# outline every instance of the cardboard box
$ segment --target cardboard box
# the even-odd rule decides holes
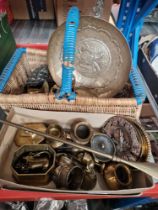
[[[101,175],[102,174],[98,174],[98,181],[96,186],[93,190],[89,191],[77,190],[75,191],[56,189],[55,190],[53,180],[46,186],[39,186],[41,187],[23,185],[16,183],[12,175],[11,168],[11,164],[13,157],[14,153],[18,148],[14,142],[14,138],[17,128],[9,127],[5,125],[1,131],[0,136],[0,171],[1,169],[0,178],[0,184],[2,188],[13,189],[21,189],[30,190],[55,192],[68,193],[75,193],[96,194],[108,195],[106,194],[117,195],[129,195],[138,194],[146,190],[154,187],[153,180],[150,176],[148,176],[141,172],[135,170],[133,171],[134,181],[133,188],[125,190],[109,190],[106,185]],[[50,122],[54,120],[60,123],[63,128],[68,128],[71,124],[74,119],[84,119],[88,121],[94,128],[98,128],[102,126],[106,120],[113,116],[109,114],[85,113],[65,112],[53,112],[32,110],[16,108],[12,109],[7,118],[10,121],[18,123],[35,122]]]
[[[142,106],[141,114],[140,117],[150,117],[155,116],[154,112],[150,104],[148,103],[144,103]]]
[[[98,0],[61,0],[56,0],[56,14],[57,24],[58,26],[65,22],[68,11],[72,6],[77,6],[80,10],[80,14],[83,15],[88,15],[93,16],[109,21],[109,19],[111,11],[112,4],[112,0],[101,1],[104,3],[102,4],[100,4]]]
[[[14,18],[15,19],[20,20],[18,19],[25,20],[30,20],[28,19],[35,20],[50,20],[54,19],[54,11],[53,0],[43,0],[38,2],[42,2],[44,4],[37,4],[36,1],[32,0],[10,0],[10,3],[12,10]]]

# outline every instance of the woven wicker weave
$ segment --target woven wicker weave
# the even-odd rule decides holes
[[[9,109],[14,106],[19,107],[34,109],[45,110],[52,110],[81,112],[104,113],[109,113],[122,115],[126,115],[134,117],[138,117],[140,112],[140,106],[138,106],[135,98],[127,98],[129,99],[122,98],[116,99],[114,98],[110,99],[83,97],[78,96],[76,100],[68,102],[67,100],[56,100],[54,95],[52,93],[46,94],[23,94],[17,95],[22,89],[28,77],[31,73],[33,69],[40,66],[42,64],[47,64],[47,52],[42,50],[27,49],[26,53],[22,57],[11,76],[4,90],[4,94],[0,94],[0,106],[5,109]]]

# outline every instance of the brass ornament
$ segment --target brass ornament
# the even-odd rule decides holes
[[[132,187],[132,182],[133,180],[131,171],[128,166],[125,165],[120,163],[111,163],[106,166],[105,167],[103,171],[103,177],[106,183],[109,188],[109,189],[114,190],[128,189],[128,188]]]
[[[49,124],[47,131],[48,134],[55,137],[60,138],[64,138],[65,136],[64,130],[62,128],[59,124],[55,123],[50,123],[52,124]],[[49,137],[46,141],[46,142],[52,144],[50,145],[54,148],[58,148],[62,146],[64,144],[58,141],[55,141],[55,140],[50,143],[49,139]]]
[[[87,170],[89,170],[94,169],[95,163],[93,156],[89,153],[85,152],[81,152],[77,154],[77,158],[81,163],[82,164],[85,166],[86,166]]]
[[[92,134],[93,136],[93,131],[91,126],[88,122],[84,121],[77,121],[73,122],[73,123],[71,127],[70,135],[72,140],[77,143],[81,145],[87,145],[90,141]]]
[[[83,89],[90,93],[90,95],[95,95],[95,97],[111,97],[117,94],[124,86],[128,79],[129,74],[131,67],[131,56],[129,48],[127,43],[125,39],[118,29],[109,23],[100,19],[92,17],[85,16],[80,18],[80,23],[79,28],[77,34],[77,38],[75,60],[75,69],[74,73],[75,83],[75,88],[81,90]],[[62,70],[62,53],[65,24],[64,24],[57,28],[57,29],[52,35],[49,42],[48,55],[48,64],[50,73],[55,82],[59,87],[61,86]]]
[[[38,144],[42,142],[45,138],[34,133],[28,132],[29,131],[25,131],[22,129],[18,129],[15,136],[14,141],[17,146],[21,146],[31,144]],[[23,126],[45,133],[46,133],[47,128],[46,127],[44,123],[24,123]]]
[[[111,155],[112,156],[114,156],[116,151],[115,146],[111,138],[108,136],[102,133],[96,133],[92,136],[91,141],[91,148],[99,152],[100,152]],[[105,162],[109,161],[109,159],[98,155],[96,155],[94,153],[95,161],[99,162],[97,161]]]
[[[138,138],[141,144],[141,152],[139,160],[142,161],[147,161],[148,158],[150,153],[151,153],[151,147],[150,140],[146,132],[143,127],[142,127],[140,123],[138,123],[135,119],[131,118],[128,118],[129,121],[134,124],[136,131],[137,129],[138,137]]]
[[[90,190],[94,189],[94,188],[96,185],[97,181],[97,177],[96,173],[94,169],[90,169],[92,170],[84,170],[83,181],[81,185],[81,189],[86,190]]]
[[[58,188],[64,188],[72,190],[76,190],[80,188],[83,178],[83,169],[69,158],[67,155],[63,154],[57,156],[56,165],[57,165],[55,169],[53,171],[53,179]]]
[[[111,138],[112,138],[116,146],[116,156],[124,159],[127,160],[135,161],[139,159],[141,154],[141,143],[139,140],[137,130],[136,130],[134,125],[126,118],[121,116],[114,116],[105,122],[104,126],[102,128],[102,132],[106,134]]]
[[[11,167],[13,176],[17,182],[21,184],[32,185],[44,185],[49,183],[50,179],[50,175],[55,165],[55,161],[56,155],[55,151],[50,146],[45,144],[40,144],[42,145],[26,145],[21,147],[15,152],[12,163]]]

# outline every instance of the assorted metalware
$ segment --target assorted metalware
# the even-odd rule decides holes
[[[19,183],[35,185],[40,185],[45,183],[50,181],[54,182],[57,188],[62,189],[78,190],[76,189],[90,190],[94,189],[97,184],[98,176],[101,176],[103,181],[108,188],[112,190],[115,190],[131,188],[133,183],[133,174],[132,176],[133,167],[151,175],[155,176],[156,172],[152,172],[151,170],[154,164],[142,162],[146,161],[150,152],[150,144],[147,135],[141,126],[134,119],[117,116],[114,116],[106,121],[101,128],[94,128],[86,121],[75,121],[66,129],[56,122],[43,124],[48,128],[45,133],[37,130],[33,130],[26,126],[28,124],[20,125],[5,121],[6,124],[19,128],[14,139],[17,145],[17,134],[21,128],[30,133],[34,133],[37,135],[44,137],[43,141],[37,142],[35,146],[31,141],[31,144],[20,147],[13,157],[12,166],[13,175],[16,181]],[[38,176],[43,177],[43,183],[40,180],[36,179],[35,184],[32,180]],[[71,135],[71,133],[76,133],[80,138],[81,143],[77,140],[75,135]],[[88,141],[83,143],[83,142],[88,136]],[[133,147],[137,149],[134,153]],[[58,141],[62,144],[57,145]],[[124,150],[126,148],[126,153]]]

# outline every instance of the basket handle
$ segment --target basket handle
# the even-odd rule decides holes
[[[76,46],[77,32],[79,25],[79,19],[80,17],[78,8],[73,6],[74,7],[71,7],[68,13],[66,24],[64,37],[63,54],[62,74],[62,84],[59,93],[56,94],[56,98],[61,99],[66,98],[69,100],[75,100],[76,96],[76,93],[74,92],[73,91],[72,85],[73,81],[73,71],[75,70],[74,66],[75,56]]]

